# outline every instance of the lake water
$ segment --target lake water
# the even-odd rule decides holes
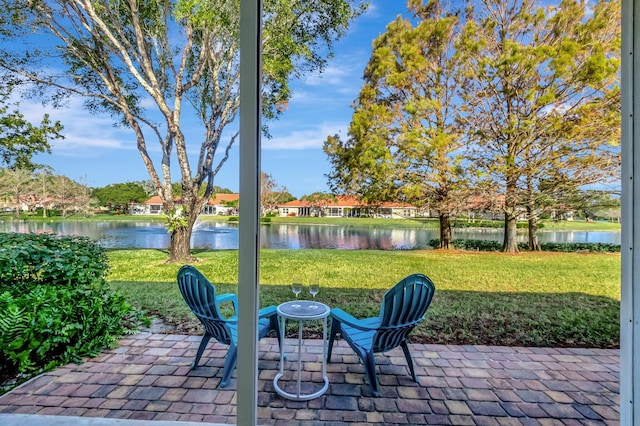
[[[435,229],[399,229],[328,225],[267,224],[261,226],[261,248],[292,249],[321,248],[353,250],[358,249],[401,250],[418,249],[429,249],[428,242],[434,238],[439,238],[439,231]],[[169,236],[162,222],[146,221],[107,221],[103,222],[85,221],[51,222],[19,221],[0,221],[0,232],[10,232],[33,233],[52,232],[59,235],[87,236],[107,248],[141,248],[164,249],[169,247]],[[195,249],[238,249],[238,225],[214,222],[198,222],[192,236],[191,246]],[[619,245],[621,241],[620,232],[566,231],[539,231],[540,242],[610,243]],[[502,230],[496,229],[454,230],[454,239],[481,239],[502,241]],[[526,233],[518,235],[521,241],[526,241]]]

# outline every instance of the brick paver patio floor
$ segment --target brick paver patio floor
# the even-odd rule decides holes
[[[410,380],[401,349],[377,357],[381,397],[373,397],[365,380],[363,367],[351,349],[341,340],[334,348],[332,362],[327,367],[330,385],[325,395],[307,402],[297,402],[284,399],[274,391],[273,378],[277,374],[279,353],[276,338],[261,340],[259,360],[259,423],[266,425],[339,425],[343,424],[414,425],[424,424],[471,425],[619,425],[619,350],[472,346],[410,345],[419,382]],[[204,364],[193,372],[188,369],[201,338],[194,336],[141,333],[121,340],[119,347],[79,365],[71,364],[40,376],[0,397],[0,413],[9,413],[222,423],[236,423],[236,375],[226,389],[218,388],[227,347],[211,343],[203,358]],[[320,380],[322,349],[321,340],[305,340],[302,357],[304,367],[303,380],[312,389]],[[287,380],[291,378],[298,353],[290,353],[286,364]],[[291,349],[297,341],[286,339],[287,349]]]

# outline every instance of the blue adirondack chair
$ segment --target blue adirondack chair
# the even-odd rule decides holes
[[[332,322],[328,347],[327,361],[330,361],[333,344],[337,333],[341,335],[360,358],[365,366],[366,375],[372,391],[375,396],[379,396],[379,386],[377,380],[374,354],[385,352],[400,346],[404,353],[413,380],[417,381],[411,356],[407,343],[407,339],[410,333],[423,318],[430,304],[435,291],[435,285],[427,276],[420,274],[414,274],[405,278],[385,293],[379,316],[365,319],[357,319],[339,308],[332,308],[331,313]]]
[[[192,311],[200,321],[205,329],[194,361],[190,368],[195,370],[209,341],[212,337],[219,342],[229,346],[224,365],[222,379],[220,384],[223,388],[227,386],[237,363],[237,341],[238,329],[237,325],[238,303],[236,294],[228,294],[216,295],[216,289],[202,273],[193,266],[185,265],[180,268],[177,275],[178,286],[185,301]],[[259,310],[258,331],[258,339],[265,337],[273,330],[276,334],[279,343],[282,343],[278,324],[276,306],[271,306]],[[230,317],[225,317],[220,313],[218,305],[224,302],[232,302],[235,314]]]

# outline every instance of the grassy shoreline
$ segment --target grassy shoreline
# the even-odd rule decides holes
[[[383,293],[407,274],[418,272],[428,275],[436,284],[436,295],[425,320],[414,332],[412,341],[448,344],[480,344],[514,346],[592,347],[617,348],[619,344],[620,254],[534,253],[509,254],[481,252],[446,252],[438,250],[402,251],[282,250],[267,249],[261,251],[261,306],[276,305],[293,298],[290,288],[290,282],[301,281],[306,284],[317,277],[322,286],[316,300],[344,309],[358,317],[377,315]],[[198,334],[201,330],[180,296],[175,280],[175,274],[181,265],[164,263],[167,253],[162,250],[113,250],[108,252],[111,267],[109,278],[113,287],[122,291],[131,303],[162,318],[176,327],[176,332]],[[216,286],[219,293],[237,292],[237,250],[213,251],[194,251],[200,261],[195,264]],[[318,331],[311,327],[308,332],[312,335]]]
[[[353,226],[365,226],[411,228],[439,228],[439,223],[437,218],[391,219],[359,218],[326,218],[304,217],[273,217],[270,222],[280,224],[313,224],[330,225]],[[544,226],[538,231],[542,232],[559,230],[564,231],[610,231],[615,232],[621,230],[621,224],[610,222],[562,221],[554,221],[548,220],[539,222]],[[465,224],[461,229],[473,229],[473,226],[467,226],[466,219],[458,219]],[[526,232],[526,228],[519,228],[519,231]],[[455,229],[455,220],[452,223]]]

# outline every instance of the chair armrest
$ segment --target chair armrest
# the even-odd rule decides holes
[[[277,311],[275,306],[270,306],[259,310],[258,315],[258,319],[266,318],[270,318],[275,315],[277,315]],[[237,325],[238,321],[237,316],[233,316],[235,317],[229,319],[225,319],[225,323]]]
[[[269,318],[275,315],[277,315],[277,311],[276,307],[272,305],[261,309],[259,310],[258,315],[259,318]]]
[[[345,324],[351,327],[364,331],[377,330],[378,326],[377,325],[373,326],[362,322],[366,320],[360,320],[347,313],[339,308],[332,308],[330,314],[332,319]]]
[[[227,294],[223,294],[219,295],[216,296],[216,302],[218,305],[224,302],[231,301],[233,305],[234,311],[237,315],[238,311],[238,303],[237,294],[228,293]]]

